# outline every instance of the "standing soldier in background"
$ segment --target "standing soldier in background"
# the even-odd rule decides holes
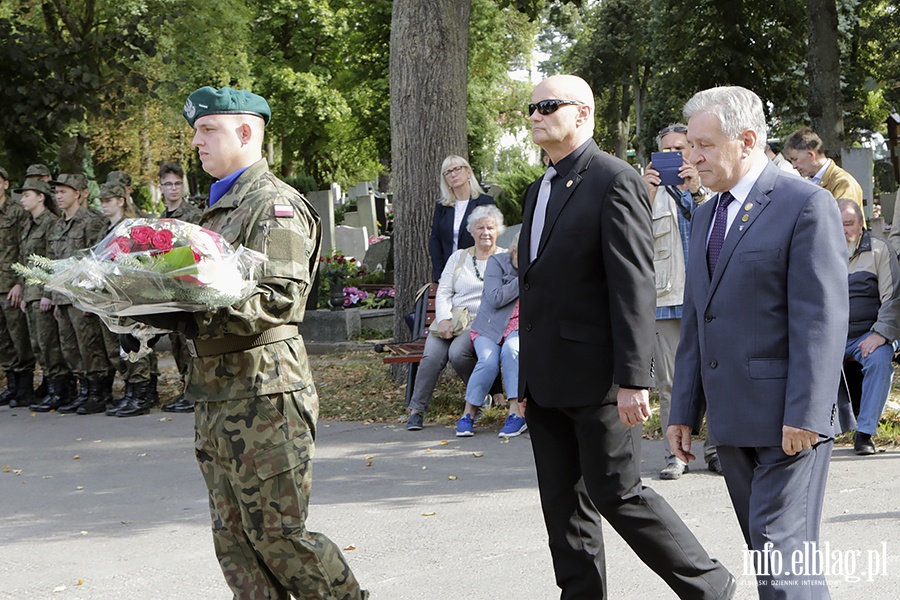
[[[106,402],[111,400],[112,379],[101,328],[105,327],[97,316],[74,307],[68,297],[58,292],[53,292],[54,313],[59,323],[60,345],[67,365],[78,377],[80,389],[72,401],[58,410],[62,413],[94,414],[106,411]],[[86,207],[88,193],[86,177],[82,174],[60,174],[57,180],[51,182],[56,188],[56,200],[64,216],[55,223],[50,233],[49,239],[52,249],[52,258],[59,259],[71,257],[78,251],[95,245],[103,235],[104,223],[96,212]]]
[[[201,217],[201,211],[192,204],[184,200],[184,171],[177,163],[165,163],[160,166],[159,173],[160,186],[166,206],[165,211],[158,216],[162,218],[170,218],[192,223],[198,223]],[[194,412],[194,407],[193,401],[185,398],[184,392],[189,378],[189,369],[191,362],[191,356],[185,339],[182,334],[173,332],[169,336],[173,355],[181,380],[182,390],[178,397],[175,401],[163,406],[162,410],[168,412]]]
[[[0,362],[7,379],[7,388],[0,396],[0,405],[8,404],[12,408],[31,406],[34,401],[33,383],[35,362],[25,315],[20,308],[22,300],[22,281],[12,270],[12,264],[19,261],[19,236],[29,217],[20,204],[6,195],[10,186],[8,172],[0,166],[0,305]]]
[[[26,181],[30,179],[37,179],[49,183],[52,178],[52,174],[49,168],[43,164],[32,164],[27,168],[25,176]]]
[[[300,600],[357,600],[367,598],[335,542],[306,528],[319,401],[299,328],[318,261],[321,237],[319,216],[301,195],[271,174],[263,154],[264,128],[272,113],[263,97],[244,91],[204,87],[189,95],[182,113],[195,131],[193,141],[205,171],[217,179],[210,190],[210,203],[199,224],[220,234],[227,242],[267,254],[253,295],[239,304],[205,313],[174,313],[137,317],[151,325],[181,332],[192,341],[194,355],[186,397],[195,402],[195,453],[208,488],[216,554],[226,580],[237,599],[246,600],[296,597]]]
[[[53,316],[51,294],[43,285],[26,283],[23,292],[22,309],[26,315],[34,354],[41,365],[44,381],[47,385],[47,392],[43,400],[30,406],[30,410],[37,412],[47,412],[57,410],[71,400],[66,394],[67,382],[71,376],[60,349],[58,325]],[[59,218],[60,213],[54,191],[48,183],[39,178],[27,178],[21,189],[15,190],[20,194],[23,208],[30,215],[20,235],[20,263],[26,264],[30,255],[48,256],[52,253],[48,239],[50,231]]]

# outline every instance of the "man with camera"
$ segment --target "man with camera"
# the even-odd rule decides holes
[[[680,338],[685,278],[691,227],[691,218],[696,207],[707,199],[709,192],[702,186],[696,169],[689,161],[691,147],[687,140],[687,126],[679,123],[664,128],[657,134],[658,152],[653,154],[653,158],[658,164],[656,169],[651,161],[645,170],[643,178],[648,187],[652,204],[652,217],[654,240],[654,264],[656,275],[656,336],[655,359],[662,432],[668,427],[674,370],[675,354]],[[660,479],[672,480],[680,478],[688,469],[687,463],[676,458],[667,446],[665,450],[666,465],[660,472]],[[707,440],[704,446],[704,457],[710,471],[718,474],[722,473],[715,449]]]

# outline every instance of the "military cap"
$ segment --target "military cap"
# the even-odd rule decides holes
[[[51,199],[54,198],[54,190],[49,183],[39,179],[32,178],[25,181],[20,188],[14,189],[13,192],[20,194],[25,191],[29,190],[39,192],[44,194]]]
[[[244,90],[236,90],[227,86],[217,90],[209,86],[205,86],[190,94],[183,108],[183,115],[192,128],[196,120],[204,116],[214,114],[250,114],[264,118],[265,125],[271,120],[271,110],[266,100],[260,96]]]
[[[87,177],[83,174],[60,174],[56,180],[50,181],[50,184],[55,186],[60,185],[69,187],[77,191],[81,191],[88,188]]]
[[[8,173],[5,168],[1,167],[0,168],[0,175],[4,180],[9,181],[9,178]]]
[[[102,200],[110,198],[126,198],[127,196],[126,190],[124,186],[120,184],[107,181],[100,186],[98,198]]]
[[[127,172],[123,171],[113,171],[108,174],[107,179],[107,183],[111,183],[120,185],[126,187],[132,186],[132,178]]]
[[[26,178],[33,177],[37,177],[52,176],[50,169],[46,165],[42,164],[31,164],[27,169],[25,175]]]

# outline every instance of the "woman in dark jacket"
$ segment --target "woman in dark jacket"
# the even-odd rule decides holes
[[[466,229],[467,218],[476,207],[494,203],[493,198],[484,193],[465,158],[455,155],[449,155],[441,165],[440,186],[443,196],[436,202],[429,244],[433,270],[433,281],[437,282],[450,255],[457,250],[471,247],[475,244],[473,237]]]

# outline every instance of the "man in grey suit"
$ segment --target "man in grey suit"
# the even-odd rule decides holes
[[[705,398],[710,441],[716,444],[731,499],[756,570],[760,599],[821,599],[830,598],[816,552],[828,466],[833,445],[835,407],[848,321],[847,253],[836,203],[827,191],[781,171],[765,157],[766,126],[762,103],[755,93],[740,87],[720,87],[698,93],[684,106],[692,157],[704,185],[719,194],[695,212],[687,277],[681,341],[678,348],[668,437],[672,451],[685,461],[692,460],[690,432],[696,431]],[[797,564],[795,551],[804,552]]]

